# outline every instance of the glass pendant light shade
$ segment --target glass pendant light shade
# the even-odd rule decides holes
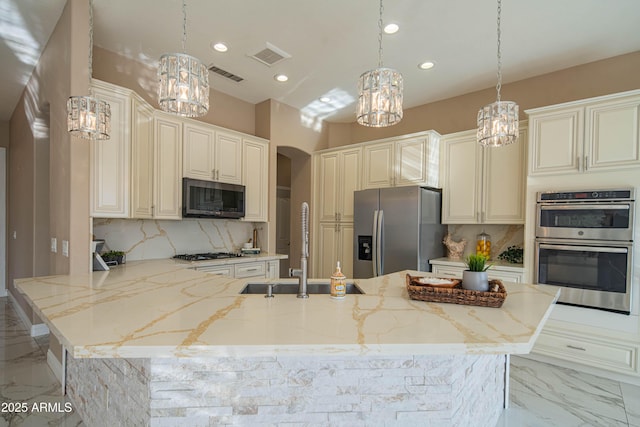
[[[71,96],[67,102],[67,123],[68,131],[73,135],[85,139],[104,140],[110,138],[111,126],[111,116],[110,105],[106,102],[90,96]]]
[[[93,27],[93,0],[89,0],[89,46],[88,63],[89,85],[89,96],[71,96],[67,101],[67,128],[69,133],[74,136],[85,139],[96,140],[105,140],[110,138],[111,128],[111,113],[110,106],[106,101],[93,97],[91,84],[92,76]]]
[[[209,92],[208,69],[196,58],[185,54],[174,53],[161,55],[158,71],[159,85],[158,94],[160,107],[164,111],[187,117],[197,117],[207,114],[209,107]]]
[[[383,12],[383,0],[380,0],[378,27],[378,68],[363,73],[358,80],[358,100],[356,108],[356,119],[359,124],[371,127],[385,127],[399,123],[403,116],[403,79],[401,74],[394,69],[384,68],[382,58],[383,54],[382,50],[383,24],[382,20]]]
[[[477,118],[477,140],[481,145],[486,146],[497,147],[510,144],[515,142],[518,136],[519,130],[519,107],[515,102],[507,101],[498,101],[485,106],[479,110]]]
[[[397,70],[386,68],[378,68],[366,72],[361,75],[358,83],[358,99],[356,117],[359,124],[372,127],[384,127],[393,125],[399,123],[403,116],[402,102],[403,104],[403,79],[401,74]]]
[[[186,54],[187,23],[186,12],[186,0],[182,0],[183,22],[182,53],[175,53],[165,54],[161,56],[157,73],[159,85],[158,90],[158,103],[163,111],[186,117],[197,117],[205,115],[209,108],[209,89],[208,69],[196,58]]]
[[[477,115],[477,142],[484,146],[498,147],[514,143],[517,139],[519,131],[519,107],[515,102],[509,101],[501,101],[500,92],[501,91],[502,79],[501,67],[502,63],[501,56],[501,0],[497,0],[497,69],[498,81],[496,86],[497,96],[497,101],[487,105],[480,109]]]

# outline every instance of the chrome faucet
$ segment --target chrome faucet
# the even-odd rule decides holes
[[[308,268],[309,246],[309,206],[307,202],[303,202],[301,208],[301,215],[302,247],[301,254],[300,269],[289,269],[289,276],[298,278],[299,285],[297,297],[300,298],[308,298],[307,290]]]

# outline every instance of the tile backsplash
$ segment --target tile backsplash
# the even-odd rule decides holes
[[[94,238],[105,240],[105,250],[120,250],[125,252],[128,260],[135,260],[169,258],[177,254],[188,253],[219,252],[234,252],[239,251],[243,243],[248,242],[252,237],[254,227],[258,229],[258,246],[263,242],[267,235],[266,224],[220,219],[184,219],[180,221],[131,219],[107,219],[93,218],[93,230]]]
[[[468,225],[448,225],[448,231],[454,241],[459,241],[464,238],[467,242],[463,255],[463,257],[471,253],[475,253],[476,239],[477,235],[483,232],[483,231],[491,236],[491,255],[492,259],[497,259],[498,255],[509,247],[514,246],[524,247],[524,225],[486,225],[478,224]]]

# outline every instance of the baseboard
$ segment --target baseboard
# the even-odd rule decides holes
[[[31,337],[46,335],[50,333],[49,329],[46,324],[43,323],[33,324],[15,298],[11,293],[8,293],[9,298],[13,304],[14,309],[20,318],[27,327],[30,332]]]
[[[534,353],[522,354],[517,356],[561,367],[596,376],[617,381],[634,385],[640,386],[640,376],[630,374],[628,375],[608,370],[596,368],[578,363],[567,361],[553,357]]]
[[[62,363],[58,360],[50,349],[47,352],[47,363],[50,368],[53,372],[55,376],[62,385],[63,382],[63,367]]]

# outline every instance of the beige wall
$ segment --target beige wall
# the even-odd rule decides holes
[[[154,108],[159,109],[157,98],[157,70],[142,63],[101,48],[94,47],[93,77],[105,81],[133,90],[145,99]],[[198,120],[249,134],[255,135],[255,106],[249,103],[215,90],[216,77],[210,77],[210,108],[207,115],[197,118]]]
[[[640,88],[640,51],[574,67],[508,84],[502,86],[501,99],[518,102],[521,119],[526,119],[525,109],[538,107],[631,90]],[[386,128],[369,128],[353,123],[344,124],[334,123],[328,125],[328,148],[433,129],[442,134],[446,134],[475,128],[477,112],[482,106],[495,101],[496,97],[495,87],[404,110],[403,120],[397,125]]]
[[[4,147],[7,148],[9,147],[10,135],[10,122],[8,121],[0,121],[0,147]]]
[[[83,0],[69,0],[53,33],[48,42],[13,114],[10,123],[8,213],[8,250],[9,290],[24,310],[33,320],[38,321],[20,296],[13,288],[13,279],[43,274],[72,274],[88,272],[89,268],[90,231],[89,208],[89,142],[70,137],[66,128],[66,101],[70,94],[85,95],[88,90],[88,3]],[[58,251],[55,255],[48,250],[50,236],[58,239]],[[61,243],[64,239],[69,242],[69,257],[62,256]]]

